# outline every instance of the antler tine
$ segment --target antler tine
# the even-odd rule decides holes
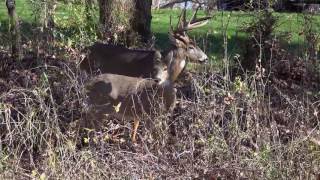
[[[185,0],[185,2],[183,14],[183,25],[185,26],[187,22],[186,20],[187,16],[186,14],[187,8],[187,2],[189,1]]]
[[[193,20],[189,23],[192,25],[203,21],[207,21],[211,19],[213,17],[211,16],[205,16],[207,17],[203,17],[196,19]]]
[[[189,22],[188,21],[188,25],[192,23],[196,18],[197,13],[200,7],[199,5],[196,9],[196,10],[193,14]]]
[[[183,9],[181,14],[179,18],[179,21],[177,27],[177,31],[183,31],[186,25],[186,9]]]
[[[201,8],[201,5],[199,5],[196,9],[196,10],[193,14],[190,20],[190,21],[187,22],[186,19],[186,13],[187,1],[185,1],[185,6],[181,13],[179,17],[179,20],[175,32],[183,32],[200,27],[201,27],[207,24],[209,19],[213,18],[210,16],[199,18],[199,19],[196,17],[199,9]]]
[[[186,23],[187,25],[186,18],[186,13],[187,1],[185,1],[185,6],[180,15],[179,18],[176,30],[174,31],[178,32],[182,32],[185,31]]]
[[[169,28],[170,32],[173,32],[172,19],[172,15],[170,13],[170,30]]]
[[[200,19],[199,19],[195,22],[191,23],[186,29],[187,30],[189,30],[201,27],[205,25],[209,22],[208,19],[212,18],[210,17],[205,17]]]
[[[192,17],[185,28],[185,31],[193,29],[200,27],[201,27],[207,24],[209,19],[213,18],[210,16],[199,18],[195,17],[197,16],[197,13],[201,6],[198,6],[195,12],[192,16]]]

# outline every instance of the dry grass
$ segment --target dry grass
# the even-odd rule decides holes
[[[305,178],[316,179],[320,168],[319,149],[319,129],[318,125],[320,106],[319,95],[312,91],[287,90],[301,85],[284,86],[285,80],[273,76],[273,83],[266,83],[268,79],[253,75],[231,81],[224,79],[223,75],[206,70],[201,73],[192,73],[192,80],[180,84],[180,101],[173,114],[161,114],[156,118],[144,122],[139,129],[139,145],[132,145],[129,140],[130,122],[120,121],[110,118],[105,123],[101,131],[79,128],[83,113],[86,109],[81,76],[74,64],[50,58],[44,58],[41,65],[31,65],[23,71],[15,68],[7,72],[1,86],[1,137],[0,176],[4,179],[52,178],[57,179],[70,179],[76,177],[80,179],[125,179],[173,178],[177,179],[192,178],[253,179],[270,179]]]

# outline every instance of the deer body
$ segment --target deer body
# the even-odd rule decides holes
[[[94,45],[89,47],[89,54],[87,58],[80,64],[80,68],[90,73],[95,70],[98,70],[102,73],[108,73],[117,74],[135,77],[139,77],[150,78],[150,77],[159,78],[163,72],[165,65],[161,61],[161,55],[159,51],[135,50],[129,49],[122,46],[111,45],[100,43],[95,43]]]
[[[114,74],[102,74],[95,77],[86,84],[87,89],[88,101],[93,110],[90,116],[91,119],[102,119],[105,114],[112,115],[117,118],[132,119],[134,120],[132,139],[134,143],[136,140],[136,135],[138,126],[140,121],[144,115],[152,115],[154,104],[163,104],[164,110],[170,110],[174,107],[176,100],[176,90],[174,87],[174,82],[185,66],[186,58],[183,48],[178,48],[177,52],[171,61],[168,71],[168,75],[165,81],[161,83],[152,79],[146,79]],[[118,109],[114,108],[118,106]]]
[[[110,114],[118,118],[132,119],[141,118],[140,116],[145,113],[150,115],[152,112],[152,104],[158,100],[164,101],[166,111],[167,110],[171,109],[175,102],[175,91],[172,83],[160,85],[155,81],[156,80],[131,77],[121,75],[111,74],[101,74],[93,79],[87,86],[88,91],[89,103],[95,106],[95,111],[99,107],[100,114]],[[114,108],[118,106],[118,109]]]
[[[93,106],[93,110],[89,116],[91,120],[101,121],[105,116],[107,114],[119,119],[133,120],[132,142],[136,142],[136,136],[138,127],[140,122],[145,116],[153,116],[154,109],[158,108],[153,104],[158,104],[163,102],[165,110],[171,110],[175,106],[176,100],[176,90],[171,83],[164,85],[159,85],[156,81],[149,79],[135,78],[121,75],[111,74],[102,74],[93,79],[87,87],[88,91],[89,103]],[[127,83],[123,84],[119,83],[120,80]]]

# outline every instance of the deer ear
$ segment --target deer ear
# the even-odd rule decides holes
[[[181,47],[183,42],[182,42],[178,39],[176,38],[172,32],[169,32],[169,39],[171,44],[177,47]]]

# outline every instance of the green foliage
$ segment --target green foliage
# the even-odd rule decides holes
[[[248,38],[248,34],[242,30],[246,28],[253,22],[257,20],[256,12],[248,12],[238,11],[228,12],[219,11],[215,12],[212,20],[204,27],[190,31],[188,34],[192,37],[196,37],[199,42],[207,41],[207,46],[205,49],[210,56],[216,57],[216,59],[221,59],[223,55],[223,33],[225,29],[228,41],[228,51],[230,56],[237,54],[243,54],[244,46],[244,41]],[[290,38],[287,45],[292,52],[299,53],[299,47],[306,43],[300,33],[304,27],[303,15],[299,13],[282,13],[272,12],[274,18],[278,20],[275,26],[274,33],[275,36],[281,36],[284,34],[289,34]],[[178,10],[170,10],[153,10],[152,29],[156,37],[156,43],[159,47],[163,48],[167,47],[168,39],[167,33],[170,26],[169,19],[172,14],[172,24],[175,26],[177,22],[180,11]],[[314,27],[317,28],[317,32],[320,32],[319,26],[315,25],[320,23],[320,15],[314,15],[313,17]],[[190,17],[192,13],[188,10],[187,15]],[[204,12],[200,12],[199,16],[204,15]]]
[[[49,6],[53,6],[54,1],[52,0],[29,0],[27,1],[29,5],[31,10],[31,14],[34,19],[35,23],[42,25],[45,24],[46,18],[48,14],[48,8]]]
[[[239,76],[237,76],[234,81],[233,83],[233,87],[234,91],[238,93],[242,93],[248,95],[249,95],[249,88],[246,82],[241,80],[241,77]]]
[[[6,151],[2,148],[0,152],[0,172],[4,170],[5,170],[6,166],[6,163],[8,163],[8,161],[10,158]],[[1,103],[0,106],[2,105]],[[0,109],[2,108],[1,106]]]
[[[95,41],[97,39],[96,34],[96,22],[91,22],[87,21],[85,6],[69,3],[59,7],[56,17],[55,15],[55,21],[58,28],[55,35],[60,41],[61,45],[65,45],[69,47],[73,45],[78,45],[82,46],[86,45],[91,42]],[[95,21],[98,17],[93,17]]]

